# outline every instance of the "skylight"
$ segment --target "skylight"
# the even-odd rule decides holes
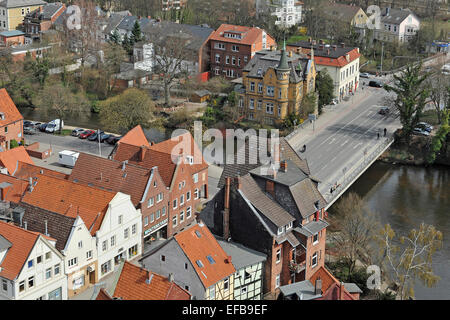
[[[199,239],[200,237],[201,239],[201,233],[197,230],[196,229],[195,233]]]
[[[201,260],[197,260],[196,263],[200,268],[204,267],[204,266]]]
[[[215,264],[215,260],[211,257],[213,256],[208,255],[207,258],[210,263],[211,264]]]

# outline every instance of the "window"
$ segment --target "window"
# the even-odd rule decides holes
[[[144,219],[144,226],[147,226],[148,224],[148,217],[147,215]]]
[[[317,252],[315,252],[312,257],[312,267],[315,267],[317,264]]]
[[[278,228],[278,230],[277,234],[280,235],[283,233],[284,229],[285,228],[282,227]]]
[[[152,207],[154,204],[154,198],[153,197],[149,199],[148,202],[148,207]]]
[[[229,290],[229,278],[226,278],[224,281],[224,289],[225,291]]]
[[[248,56],[244,56],[244,62],[247,62],[248,60]]]
[[[186,202],[190,201],[191,196],[191,192],[189,190],[186,194]]]
[[[128,253],[129,257],[132,257],[138,254],[138,246],[136,243],[135,245],[131,247],[128,249]]]
[[[185,288],[186,291],[189,291],[190,287],[186,285]]]
[[[188,220],[191,216],[191,206],[189,206],[186,210],[186,217]]]
[[[19,284],[19,292],[23,292],[25,289],[25,281],[21,281]]]
[[[86,257],[88,260],[92,258],[92,250],[90,250],[86,252]]]
[[[51,278],[52,274],[52,268],[48,268],[47,270],[46,268],[46,280]]]
[[[177,215],[175,215],[172,220],[173,226],[174,228],[177,224]]]
[[[211,300],[215,299],[215,288],[214,284],[211,288],[210,286],[209,293],[209,299]]]
[[[244,276],[244,280],[247,281],[251,279],[251,274],[245,271]]]
[[[215,43],[215,49],[218,49],[225,50],[225,44],[221,43]]]
[[[158,194],[157,197],[157,203],[161,202],[163,199],[163,193],[162,192]]]
[[[137,229],[137,225],[135,224],[133,224],[132,227],[132,233],[133,235],[136,234]]]
[[[263,91],[263,84],[262,83],[258,83],[258,93],[262,93]]]
[[[196,188],[194,192],[194,198],[195,200],[199,198],[199,189]]]
[[[118,219],[118,223],[119,225],[122,224],[123,220],[123,216],[121,215],[119,215]]]
[[[198,181],[198,173],[194,174],[193,177],[194,183],[197,183]]]
[[[156,219],[159,219],[161,214],[161,210],[157,210],[156,215]]]
[[[77,265],[78,259],[77,261],[77,257],[73,258],[68,261],[68,267],[71,267]]]
[[[37,264],[40,264],[42,261],[42,256],[38,256],[37,259]]]
[[[188,268],[188,263],[185,263],[184,266],[185,270],[189,269]]]
[[[104,240],[102,244],[102,250],[103,252],[107,250],[107,240]]]
[[[239,46],[233,45],[232,46],[232,51],[237,52],[239,52]]]
[[[154,222],[155,218],[154,220],[154,214],[153,212],[150,216],[150,222]]]
[[[238,66],[242,65],[241,64],[241,59],[242,58],[238,57]]]
[[[235,65],[236,64],[236,60],[235,56],[232,56],[232,65]]]
[[[51,252],[50,251],[45,254],[45,259],[47,260],[51,259]]]
[[[111,247],[114,247],[116,243],[116,235],[115,235],[111,237],[110,241]]]
[[[101,274],[103,275],[107,273],[111,270],[111,260],[108,261],[101,265]]]
[[[281,248],[277,250],[276,255],[276,263],[279,263],[281,259]]]
[[[291,222],[286,226],[286,230],[291,229],[293,226],[293,222]]]
[[[82,241],[79,241],[78,243],[78,247],[80,250],[83,246],[83,245]]]
[[[247,291],[247,287],[243,287],[242,289],[241,287],[241,294],[246,294]]]
[[[260,110],[261,110],[262,106],[262,100],[258,100],[257,105],[257,109]]]
[[[276,283],[275,288],[279,288],[280,286],[280,274],[276,276]]]
[[[34,287],[34,276],[32,276],[28,278],[28,288],[30,288]]]
[[[129,235],[129,228],[126,228],[124,231],[124,238],[127,239]]]
[[[266,113],[271,114],[273,114],[274,110],[274,106],[273,103],[266,103]]]
[[[184,222],[184,211],[181,211],[180,214],[180,223]]]
[[[230,57],[228,56],[226,56],[226,64],[229,64],[230,62]]]
[[[153,185],[156,189],[157,185],[157,181],[155,180],[153,184]]]
[[[254,109],[254,99],[250,99],[249,102],[249,107],[250,109]]]
[[[33,260],[34,259],[28,261],[28,268],[34,267],[33,266]]]
[[[162,210],[162,216],[165,216],[166,214],[166,207],[163,207]]]
[[[173,207],[174,209],[177,208],[178,204],[177,203],[177,199],[174,199],[173,202]]]
[[[54,266],[54,274],[55,276],[59,274],[60,272],[60,264],[58,264]]]
[[[267,86],[267,96],[272,96],[273,98],[274,94],[274,86]]]
[[[164,262],[165,262],[166,258],[165,255],[161,255],[160,258],[161,261]]]
[[[7,291],[8,287],[7,289],[7,281],[3,279],[2,282],[2,287],[3,291]]]
[[[184,195],[181,195],[180,198],[180,206],[184,204]]]
[[[253,92],[255,91],[255,84],[256,83],[252,82],[250,84],[250,91]]]
[[[317,244],[318,242],[318,233],[316,233],[313,237],[313,244]]]

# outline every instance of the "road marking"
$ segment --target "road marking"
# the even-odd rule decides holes
[[[349,141],[348,139],[342,144],[340,145],[343,146]]]
[[[335,140],[335,138],[333,138],[330,142],[329,144],[332,144]]]
[[[364,143],[361,142],[357,144],[352,148],[355,149]]]

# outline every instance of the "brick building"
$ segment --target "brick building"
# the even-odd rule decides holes
[[[223,76],[230,79],[238,78],[242,76],[242,70],[258,51],[266,49],[276,45],[274,38],[265,31],[257,27],[251,27],[223,24],[214,32],[209,36],[211,64],[211,76]]]
[[[53,3],[49,3],[27,14],[23,20],[22,29],[25,33],[27,37],[33,40],[39,39],[43,31],[49,30],[58,17],[64,12],[66,8],[65,4],[58,2]]]
[[[17,108],[7,92],[3,87],[0,91],[0,147],[1,151],[10,149],[10,144],[11,140],[14,140],[20,143],[23,139],[23,117]]]
[[[22,31],[18,30],[13,30],[9,31],[4,31],[0,32],[0,44],[5,45],[3,46],[19,45],[23,45],[25,42],[25,35]]]

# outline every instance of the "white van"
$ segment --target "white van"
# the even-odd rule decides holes
[[[48,123],[46,128],[46,132],[51,133],[53,133],[60,130],[60,123],[61,125],[61,129],[63,129],[64,125],[64,124],[63,120],[57,119],[56,119],[49,122]]]
[[[74,167],[75,164],[79,156],[79,152],[77,152],[69,150],[66,150],[59,152],[59,156],[58,163],[65,166],[70,167]]]

